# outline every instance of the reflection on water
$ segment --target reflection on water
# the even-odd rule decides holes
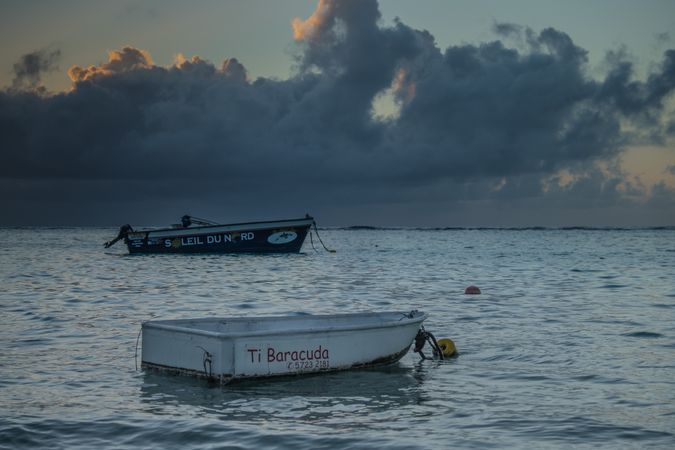
[[[366,415],[419,403],[422,393],[419,386],[423,381],[425,368],[421,367],[415,369],[398,365],[384,367],[318,374],[239,381],[222,386],[218,384],[183,376],[173,376],[151,371],[143,371],[140,398],[151,411],[164,414],[185,415],[188,410],[197,415],[206,412],[225,418],[233,418],[237,420],[261,420],[274,417],[302,420],[334,420],[343,413]]]

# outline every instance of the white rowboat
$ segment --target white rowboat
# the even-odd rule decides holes
[[[242,317],[147,321],[142,324],[142,367],[218,380],[223,384],[235,379],[291,375],[366,367],[396,362],[406,354],[427,315],[418,311],[400,312],[264,317]]]

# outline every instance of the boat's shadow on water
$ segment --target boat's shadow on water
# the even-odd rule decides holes
[[[341,408],[358,410],[359,414],[419,404],[425,397],[423,384],[431,367],[427,364],[416,364],[412,366],[394,365],[375,368],[293,376],[284,376],[254,380],[240,381],[224,385],[188,377],[162,374],[151,371],[144,371],[140,388],[140,399],[153,413],[168,414],[185,414],[187,410],[199,415],[206,412],[227,416],[241,420],[243,416],[251,415],[251,419],[260,419],[261,415],[269,417],[294,417],[293,410],[300,416],[310,414],[329,415],[337,404]]]

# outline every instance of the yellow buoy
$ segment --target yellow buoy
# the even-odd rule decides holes
[[[450,339],[444,338],[437,341],[438,345],[441,350],[444,357],[448,357],[453,356],[456,352],[456,348],[454,342]]]

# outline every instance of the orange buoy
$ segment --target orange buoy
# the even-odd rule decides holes
[[[481,294],[481,290],[476,286],[472,285],[470,286],[468,286],[465,290],[465,294],[475,295],[476,294]]]

